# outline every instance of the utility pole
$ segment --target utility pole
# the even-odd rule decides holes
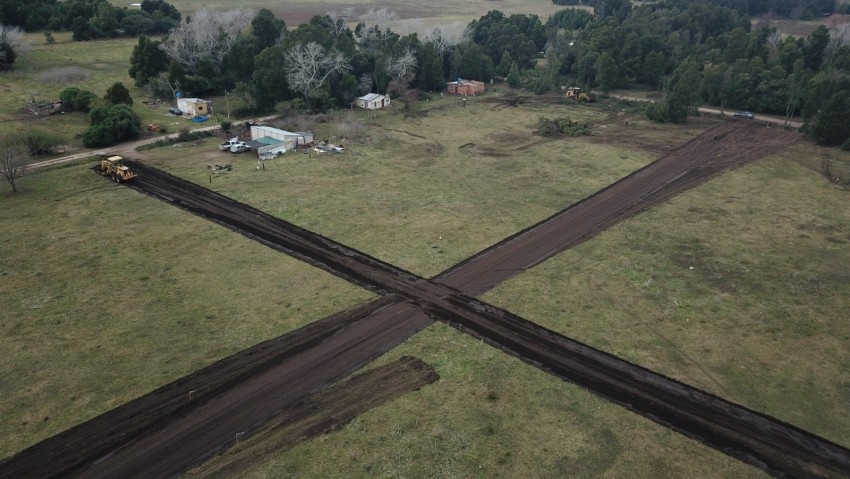
[[[229,93],[226,89],[225,92],[226,101],[227,113],[227,117],[228,121],[230,119],[229,100]]]

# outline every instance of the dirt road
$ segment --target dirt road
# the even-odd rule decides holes
[[[196,374],[212,381],[205,389],[194,374],[26,450],[0,465],[1,477],[55,477],[77,472],[80,477],[165,477],[179,473],[226,446],[236,435],[248,433],[291,403],[338,380],[431,323],[429,316],[446,322],[528,362],[724,452],[776,474],[813,477],[841,477],[850,473],[850,450],[788,425],[571,340],[471,297],[566,248],[586,240],[608,226],[731,168],[788,146],[796,137],[786,132],[737,122],[721,125],[661,159],[546,220],[507,239],[429,281],[202,188],[141,165],[135,189],[202,216],[386,296],[382,299],[323,321],[227,359]]]
[[[771,122],[773,126],[783,126],[785,123],[785,118],[780,116],[763,114],[758,114],[754,121],[759,122],[763,125],[765,121]],[[707,107],[699,106],[698,111],[702,113],[707,113],[722,116],[732,117],[733,115],[732,110],[721,111],[721,109],[717,107]],[[637,102],[649,102],[654,100],[632,96],[610,93],[609,96],[620,99]],[[803,125],[803,121],[793,120],[789,120],[787,125],[792,128],[799,128]]]

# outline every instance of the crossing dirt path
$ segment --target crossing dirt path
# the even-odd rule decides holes
[[[0,465],[0,477],[169,477],[196,465],[299,401],[350,374],[436,320],[442,320],[510,354],[717,449],[777,475],[816,477],[841,477],[850,474],[850,450],[779,421],[665,377],[555,333],[473,298],[508,278],[600,232],[607,227],[730,169],[784,148],[795,140],[796,135],[743,122],[726,122],[644,168],[542,222],[508,238],[430,280],[412,274],[208,190],[140,164],[133,165],[140,177],[130,187],[220,224],[382,295],[381,299],[331,317],[228,358],[27,449]]]

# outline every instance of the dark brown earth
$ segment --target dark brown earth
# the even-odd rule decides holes
[[[499,243],[429,281],[202,188],[140,164],[134,165],[141,175],[132,187],[223,225],[385,296],[353,311],[344,312],[231,357],[92,420],[32,446],[0,464],[0,477],[60,477],[75,473],[82,477],[165,477],[178,474],[259,427],[282,410],[336,382],[437,319],[442,320],[563,379],[572,381],[633,411],[781,477],[845,477],[850,475],[850,451],[839,445],[589,347],[472,298],[508,278],[592,236],[618,221],[701,183],[722,172],[788,146],[796,138],[793,134],[741,122],[730,122],[717,127],[657,161],[546,220]]]
[[[196,476],[230,478],[237,477],[257,460],[275,451],[285,450],[304,440],[339,429],[365,411],[439,379],[436,371],[420,359],[406,356],[389,364],[358,375],[312,396],[283,411],[246,441],[234,440],[236,444],[223,453],[227,460],[217,462],[213,467],[209,461],[199,469],[191,472]]]

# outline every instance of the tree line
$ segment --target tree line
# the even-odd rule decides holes
[[[164,34],[181,23],[181,15],[174,6],[162,0],[142,0],[139,9],[114,6],[106,0],[4,0],[0,4],[0,24],[17,26],[29,32],[38,31],[72,31],[73,39],[78,41],[125,36],[135,37],[141,34]]]
[[[460,77],[488,82],[495,80],[543,94],[570,84],[604,91],[641,85],[657,89],[660,99],[646,109],[647,116],[658,121],[682,122],[702,104],[789,116],[802,115],[811,136],[823,144],[842,144],[850,137],[850,106],[845,99],[850,89],[850,29],[819,27],[805,39],[781,34],[764,22],[753,21],[751,14],[786,11],[791,15],[820,15],[837,10],[835,3],[816,0],[720,0],[713,2],[690,0],[661,0],[634,5],[628,0],[591,0],[587,6],[563,9],[542,22],[538,16],[491,11],[466,25],[441,26],[424,33],[398,34],[387,27],[396,15],[386,8],[371,9],[356,17],[352,8],[328,12],[292,29],[265,8],[256,13],[242,8],[225,11],[200,10],[158,40],[141,34],[132,54],[129,73],[138,85],[163,98],[172,98],[179,89],[186,97],[233,93],[243,98],[247,114],[270,112],[279,101],[290,101],[295,109],[323,110],[349,106],[355,97],[370,92],[386,93],[412,102],[418,91],[441,90],[446,82]],[[170,9],[163,0],[143,0],[143,9]],[[103,0],[68,0],[62,4],[102,4]]]

